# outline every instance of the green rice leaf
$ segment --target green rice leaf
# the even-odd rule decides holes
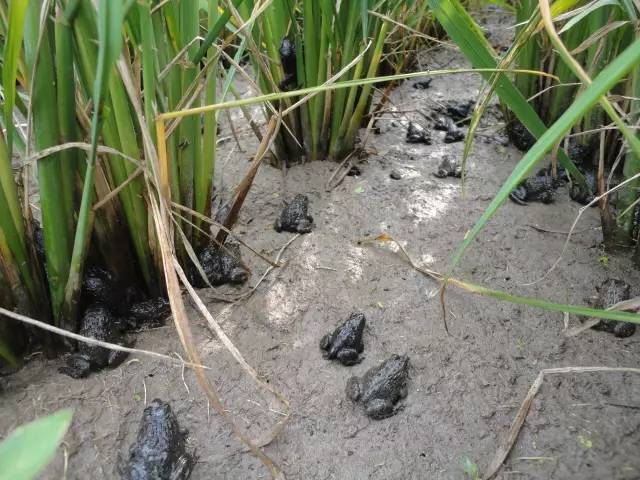
[[[510,192],[529,174],[536,164],[571,128],[578,120],[630,70],[640,61],[640,38],[634,42],[602,71],[594,80],[592,84],[582,92],[565,112],[541,137],[520,161],[494,198],[481,217],[470,231],[466,234],[465,239],[452,259],[451,270],[458,264],[466,250],[507,198]]]
[[[29,480],[35,477],[52,459],[72,421],[72,410],[65,409],[48,416],[38,419],[15,429],[0,445],[0,480]]]
[[[14,124],[12,114],[15,103],[16,91],[16,82],[18,63],[22,45],[26,14],[28,5],[28,0],[13,0],[9,2],[8,21],[8,28],[6,42],[4,47],[3,58],[4,63],[2,71],[2,79],[4,91],[4,125],[7,131],[6,140],[9,156],[11,158],[13,143]]]
[[[497,65],[495,54],[491,46],[477,25],[458,0],[452,0],[445,2],[437,0],[428,0],[430,6],[437,19],[473,66],[478,69],[495,69]],[[524,96],[505,74],[499,74],[495,84],[495,92],[535,138],[540,138],[546,130],[546,126]],[[583,180],[583,176],[563,150],[558,150],[558,159],[560,164],[568,170],[574,178]],[[482,74],[487,81],[491,80],[492,73],[488,72]]]
[[[597,9],[606,6],[611,5],[616,6],[620,6],[619,0],[598,0],[591,4],[577,15],[570,19],[558,33],[561,34],[570,29]]]

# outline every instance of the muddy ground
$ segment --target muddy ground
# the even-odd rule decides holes
[[[270,274],[250,299],[232,306],[215,301],[216,290],[199,291],[243,356],[291,402],[291,417],[281,433],[265,450],[291,479],[464,479],[461,461],[466,456],[483,472],[501,443],[529,387],[542,368],[566,366],[637,366],[640,333],[623,340],[594,330],[566,339],[562,315],[477,297],[451,288],[447,296],[451,337],[445,333],[435,283],[414,271],[390,248],[358,244],[361,239],[387,232],[397,238],[420,265],[444,271],[454,250],[522,155],[499,142],[501,123],[490,113],[475,143],[464,198],[459,179],[436,179],[431,175],[443,154],[460,155],[463,143],[444,145],[441,132],[434,132],[433,145],[407,145],[404,140],[407,117],[418,121],[437,102],[452,98],[474,98],[480,85],[478,78],[469,74],[435,78],[429,90],[417,90],[407,81],[392,93],[393,109],[380,122],[382,134],[369,137],[370,156],[360,165],[362,176],[348,177],[333,191],[325,192],[325,183],[337,165],[324,161],[290,168],[283,183],[281,172],[268,166],[261,168],[235,231],[248,243],[273,257],[291,235],[272,230],[283,200],[300,192],[309,195],[316,230],[295,240],[282,255],[286,265]],[[266,468],[245,452],[207,402],[190,371],[134,354],[124,366],[77,381],[56,372],[63,362],[35,355],[19,373],[7,379],[5,391],[0,394],[0,433],[4,434],[19,424],[64,407],[74,408],[74,421],[61,450],[42,478],[52,479],[117,478],[117,465],[133,440],[143,408],[156,396],[171,403],[199,458],[191,479],[268,478]],[[640,479],[640,377],[627,374],[581,374],[551,377],[542,386],[515,447],[498,478],[547,479]],[[603,257],[597,210],[587,211],[560,265],[539,284],[524,286],[542,277],[559,254],[566,236],[538,231],[531,226],[566,232],[580,206],[570,201],[565,188],[553,206],[505,204],[465,257],[456,276],[507,291],[581,305],[607,277],[625,278],[640,295],[639,276],[624,253]],[[282,408],[249,380],[193,308],[190,320],[205,362],[230,414],[256,438],[266,433],[280,417]],[[407,353],[411,359],[410,389],[402,411],[392,418],[373,422],[343,393],[348,377],[361,374],[393,353]],[[319,338],[357,309],[367,314],[364,362],[351,368],[323,360],[318,346]],[[218,162],[222,192],[228,192],[245,170],[256,143],[242,121],[236,121],[245,151],[239,152],[232,140],[225,141]],[[138,335],[137,347],[165,353],[182,352],[175,330],[170,325]],[[459,53],[443,48],[421,55],[422,67],[434,68],[465,65]],[[508,21],[489,10],[484,14],[494,42],[504,41]],[[267,265],[244,249],[243,256],[252,270],[251,286],[259,279]],[[390,179],[392,169],[401,173],[401,180]]]

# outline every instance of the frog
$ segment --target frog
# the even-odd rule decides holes
[[[197,257],[210,285],[215,286],[219,286],[225,284],[241,284],[247,281],[249,273],[243,264],[241,258],[239,245],[236,243],[228,243],[221,247],[211,242],[201,249]],[[191,277],[192,283],[198,288],[203,288],[208,286],[197,269],[193,269]]]
[[[443,131],[447,132],[444,138],[444,143],[454,143],[462,140],[465,138],[465,134],[463,130],[459,128],[457,123],[451,118],[447,116],[439,115],[431,115],[434,122],[433,127],[436,130]]]
[[[415,89],[421,89],[419,90],[429,89],[433,80],[432,78],[427,78],[427,79],[419,81],[414,82],[412,86]]]
[[[134,329],[158,328],[164,325],[164,320],[171,312],[169,301],[166,297],[157,297],[137,302],[131,305],[128,312],[127,321],[129,328]]]
[[[444,143],[448,144],[457,142],[461,141],[465,138],[465,134],[463,130],[459,128],[453,121],[449,121],[449,127],[445,135],[444,139]]]
[[[176,416],[169,404],[159,399],[154,399],[144,410],[135,441],[130,448],[128,460],[120,465],[120,475],[125,480],[187,480],[197,460],[194,454],[187,452],[186,439],[188,432],[180,429]]]
[[[417,123],[413,122],[409,122],[407,129],[406,138],[406,143],[423,143],[429,145],[431,144],[431,139],[427,131],[424,127]]]
[[[439,115],[433,117],[434,123],[433,127],[435,130],[444,131],[448,131],[450,127],[451,123],[453,123],[453,121],[449,118],[445,116]]]
[[[551,203],[555,200],[555,196],[557,187],[557,181],[553,177],[546,175],[541,176],[536,175],[528,178],[510,193],[509,198],[516,203],[522,205],[526,205],[531,201],[539,201],[545,204]]]
[[[387,418],[396,414],[401,409],[395,405],[409,393],[407,385],[409,361],[408,356],[394,354],[379,365],[368,370],[362,378],[354,376],[349,379],[346,386],[346,396],[356,402],[361,402],[364,406],[366,415],[375,420]]]
[[[79,341],[77,352],[73,353],[67,360],[67,366],[59,368],[60,372],[76,379],[88,377],[90,373],[107,368],[114,368],[120,365],[127,356],[128,352],[117,351]],[[78,333],[83,336],[106,342],[128,346],[132,346],[133,342],[128,342],[124,334],[124,329],[121,321],[106,307],[102,305],[94,305],[85,310],[81,319],[81,325]]]
[[[466,124],[470,123],[471,116],[475,105],[475,100],[449,100],[445,106],[447,115],[456,122],[460,122],[462,124]]]
[[[313,225],[313,217],[308,213],[309,201],[308,196],[301,194],[297,194],[290,202],[286,204],[279,217],[275,222],[274,227],[277,232],[287,231],[293,233],[308,233],[312,231]]]
[[[438,168],[433,174],[436,178],[445,178],[449,176],[457,178],[461,178],[462,174],[462,167],[459,163],[457,159],[453,159],[447,155],[445,155],[442,160]]]
[[[282,39],[279,51],[280,59],[284,74],[284,78],[279,85],[280,90],[286,91],[296,87],[297,83],[296,51],[295,45],[292,41],[285,37]]]
[[[582,185],[574,181],[571,186],[569,194],[571,199],[583,205],[589,205],[595,198],[594,192],[597,192],[596,181],[596,176],[594,171],[585,171],[583,172],[588,188],[586,188]],[[594,203],[590,206],[595,207],[597,203]]]
[[[588,165],[594,152],[594,148],[593,144],[585,144],[577,142],[571,142],[567,150],[567,154],[574,164],[586,166]]]
[[[516,148],[517,148],[521,151],[526,152],[536,143],[536,139],[519,120],[515,119],[508,124],[506,129],[508,137]]]
[[[364,349],[363,336],[364,329],[366,325],[366,318],[364,314],[359,312],[353,312],[343,324],[339,326],[333,331],[325,335],[320,342],[320,347],[323,352],[323,358],[331,360],[337,360],[345,366],[351,366],[359,363],[363,360],[360,356]]]
[[[598,294],[594,303],[594,308],[606,309],[618,303],[629,299],[631,288],[629,284],[624,281],[618,279],[608,278],[598,287],[596,287]],[[595,330],[608,332],[619,338],[629,337],[635,333],[636,327],[634,323],[602,319],[601,321],[592,327]]]

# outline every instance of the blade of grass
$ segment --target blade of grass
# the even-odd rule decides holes
[[[98,60],[93,91],[93,111],[91,125],[91,148],[87,161],[81,201],[68,279],[65,290],[64,301],[64,317],[69,324],[73,324],[75,319],[77,307],[77,301],[85,262],[88,252],[94,214],[91,208],[94,194],[95,167],[97,154],[97,146],[102,123],[103,107],[104,98],[108,88],[109,79],[122,46],[122,36],[121,31],[125,13],[123,0],[99,0],[97,16],[98,20]]]
[[[13,136],[14,132],[13,111],[16,95],[16,80],[25,23],[25,19],[27,12],[28,0],[13,0],[9,2],[8,14],[7,37],[5,41],[3,56],[4,63],[2,70],[4,105],[4,123],[6,130],[6,141],[10,158],[13,151]]]
[[[496,68],[497,64],[492,48],[476,24],[458,0],[451,0],[447,2],[441,2],[437,0],[428,0],[434,14],[442,26],[474,67],[479,68]],[[534,137],[539,138],[544,134],[547,128],[533,108],[522,94],[504,74],[499,74],[495,80],[495,90],[497,94]],[[576,178],[584,180],[583,176],[563,150],[558,151],[558,161]],[[482,75],[488,82],[491,78],[491,72]]]
[[[512,173],[503,185],[474,227],[466,234],[464,240],[453,257],[449,271],[449,274],[459,262],[466,250],[491,218],[506,199],[511,191],[515,188],[543,157],[571,128],[591,107],[595,103],[613,87],[640,59],[640,39],[635,41],[612,62],[594,79],[593,83],[582,92],[565,112],[542,136],[518,163]]]

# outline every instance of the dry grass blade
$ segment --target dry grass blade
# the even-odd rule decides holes
[[[178,362],[171,356],[147,350],[131,348],[116,344],[111,343],[80,335],[49,324],[5,309],[0,307],[0,314],[13,319],[59,335],[68,338],[91,345],[102,347],[111,350],[143,355],[168,361],[175,365],[180,367],[187,366],[191,368],[197,367],[209,370],[211,368],[200,364],[196,365],[189,362]]]
[[[271,118],[265,134],[259,146],[256,154],[246,174],[236,189],[236,192],[228,214],[223,223],[224,228],[219,231],[215,240],[220,245],[224,244],[230,228],[235,224],[237,217],[255,177],[259,167],[266,154],[269,150],[275,138],[280,126],[282,117],[279,115]]]
[[[163,205],[162,212],[155,197],[151,197],[150,201],[164,269],[167,291],[177,330],[182,344],[191,362],[197,365],[201,364],[200,357],[193,338],[179,284],[178,273],[180,273],[186,287],[191,288],[190,292],[196,304],[202,304],[199,298],[195,293],[186,279],[182,270],[175,259],[171,241],[172,236],[170,228],[169,211],[168,205]],[[284,479],[284,475],[271,459],[261,451],[259,447],[235,424],[223,407],[219,396],[202,368],[195,367],[194,372],[198,382],[216,411],[225,421],[239,440],[247,446],[250,450],[267,468],[274,479]],[[255,371],[244,362],[241,366],[250,373]],[[208,312],[205,307],[204,312]]]
[[[261,253],[244,241],[231,230],[226,228],[226,227],[218,222],[187,207],[173,202],[172,207],[178,210],[184,211],[196,217],[204,222],[214,226],[224,231],[235,240],[267,263],[274,267],[279,267],[278,260],[273,260]]]
[[[279,420],[273,429],[264,440],[255,443],[260,447],[267,445],[279,434],[290,415],[290,408],[289,403],[284,396],[269,384],[262,380],[257,372],[248,364],[239,351],[234,345],[208,310],[189,282],[176,257],[173,258],[175,270],[180,278],[201,314],[205,317],[211,328],[235,359],[254,381],[258,385],[271,393],[285,408],[285,412],[283,418]],[[234,423],[225,411],[220,414],[224,416],[229,423]],[[247,446],[251,447],[252,440],[248,442]]]
[[[523,425],[533,400],[542,385],[545,375],[556,374],[604,372],[609,373],[633,373],[640,374],[640,369],[635,368],[613,367],[565,367],[541,370],[531,387],[520,408],[513,422],[504,444],[500,447],[491,463],[485,476],[485,480],[490,480],[497,474],[515,444],[518,436]]]

